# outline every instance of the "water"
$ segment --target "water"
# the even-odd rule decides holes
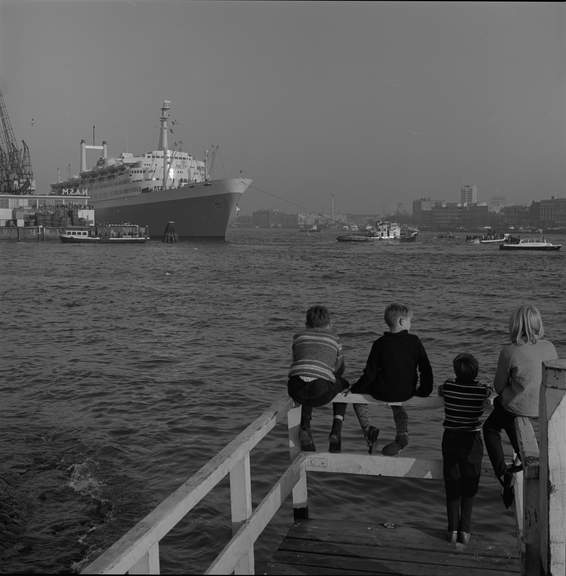
[[[450,375],[451,359],[462,350],[475,354],[480,362],[480,378],[491,381],[499,348],[506,340],[507,317],[514,307],[528,301],[540,307],[548,336],[564,358],[566,309],[563,305],[564,253],[503,253],[494,246],[474,245],[422,235],[415,244],[337,243],[334,231],[311,234],[296,231],[232,230],[227,243],[148,243],[142,246],[67,245],[51,242],[5,242],[0,245],[1,398],[0,443],[0,572],[78,572],[204,464],[285,392],[292,333],[303,324],[306,307],[318,302],[328,306],[344,346],[349,379],[359,377],[373,340],[384,330],[382,315],[385,305],[396,300],[414,307],[413,331],[419,335],[428,351],[437,384]],[[310,511],[334,514],[336,521],[368,514],[368,503],[380,518],[397,522],[422,521],[434,529],[445,530],[442,483],[416,484],[412,481],[313,475],[309,480]],[[203,572],[229,539],[231,528],[227,479],[161,543],[162,573]],[[285,425],[278,426],[251,454],[254,504],[260,501],[288,463]],[[493,534],[512,527],[512,513],[504,509],[493,479],[482,479],[473,529]],[[410,447],[428,457],[439,457],[442,418],[438,409],[409,414]],[[258,572],[293,517],[288,502],[256,547]],[[347,412],[342,449],[365,452],[351,407]],[[314,441],[325,451],[332,413],[326,407],[314,412]],[[392,418],[385,408],[372,405],[370,415],[382,429],[382,442],[393,437]]]

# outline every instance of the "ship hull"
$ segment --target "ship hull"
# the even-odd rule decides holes
[[[151,238],[159,238],[163,236],[168,223],[172,221],[178,238],[198,238],[225,239],[228,226],[234,213],[237,202],[251,183],[251,179],[235,178],[183,186],[163,191],[145,192],[109,198],[96,198],[95,193],[90,198],[95,210],[96,222],[112,223],[131,222],[148,226]]]

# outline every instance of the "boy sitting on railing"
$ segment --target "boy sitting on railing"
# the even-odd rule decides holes
[[[402,403],[414,396],[428,397],[433,390],[433,373],[427,354],[419,337],[409,332],[411,327],[412,312],[408,307],[400,304],[389,304],[384,311],[384,319],[389,329],[381,337],[374,341],[362,375],[351,387],[352,393],[369,394],[376,399],[386,402],[392,409],[396,430],[395,440],[383,447],[382,454],[389,456],[397,455],[408,443],[408,415]],[[379,430],[370,425],[366,404],[353,405],[359,408],[356,412],[367,441],[371,454]],[[347,405],[340,403],[335,410],[336,415],[344,414]]]
[[[319,407],[328,403],[339,393],[349,388],[349,383],[342,377],[345,367],[342,346],[338,337],[331,330],[330,314],[325,306],[315,305],[308,309],[306,316],[306,325],[304,329],[293,336],[292,351],[292,363],[289,371],[288,388],[289,396],[302,406],[301,411],[300,434],[301,450],[306,451],[316,451],[310,427],[313,407]],[[333,405],[335,413],[337,405]]]

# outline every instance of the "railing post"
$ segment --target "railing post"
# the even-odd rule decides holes
[[[128,571],[128,574],[160,574],[159,551],[159,546],[157,542],[152,546],[151,546],[138,562]]]
[[[251,477],[250,464],[250,456],[249,452],[230,470],[230,489],[231,505],[232,531],[235,534],[243,522],[250,518],[252,511]],[[235,574],[254,574],[254,545],[252,540],[247,551],[239,560],[234,571]]]
[[[294,520],[308,519],[308,499],[307,480],[306,465],[303,463],[300,470],[300,478],[292,492],[293,508]],[[299,437],[301,412],[301,406],[299,405],[290,409],[287,416],[288,420],[289,449],[291,462],[295,458],[300,451],[300,441]]]
[[[541,447],[540,452],[540,534],[541,540],[540,547],[543,572],[549,576],[563,576],[566,572],[566,444],[566,360],[557,360],[543,363],[543,382],[541,387],[540,408]]]
[[[526,417],[516,417],[515,424],[521,461],[524,470],[515,474],[516,488],[515,492],[516,502],[516,510],[521,509],[521,515],[517,514],[518,525],[520,532],[521,554],[521,575],[526,576],[539,576],[541,570],[539,542],[539,451],[535,433],[530,419]]]

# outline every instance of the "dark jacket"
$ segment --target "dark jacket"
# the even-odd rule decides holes
[[[415,335],[404,330],[396,333],[386,332],[373,343],[363,374],[352,388],[352,392],[369,394],[379,400],[390,402],[403,402],[415,395],[425,397],[431,394],[433,387],[433,378],[432,369],[426,352],[420,339]]]

